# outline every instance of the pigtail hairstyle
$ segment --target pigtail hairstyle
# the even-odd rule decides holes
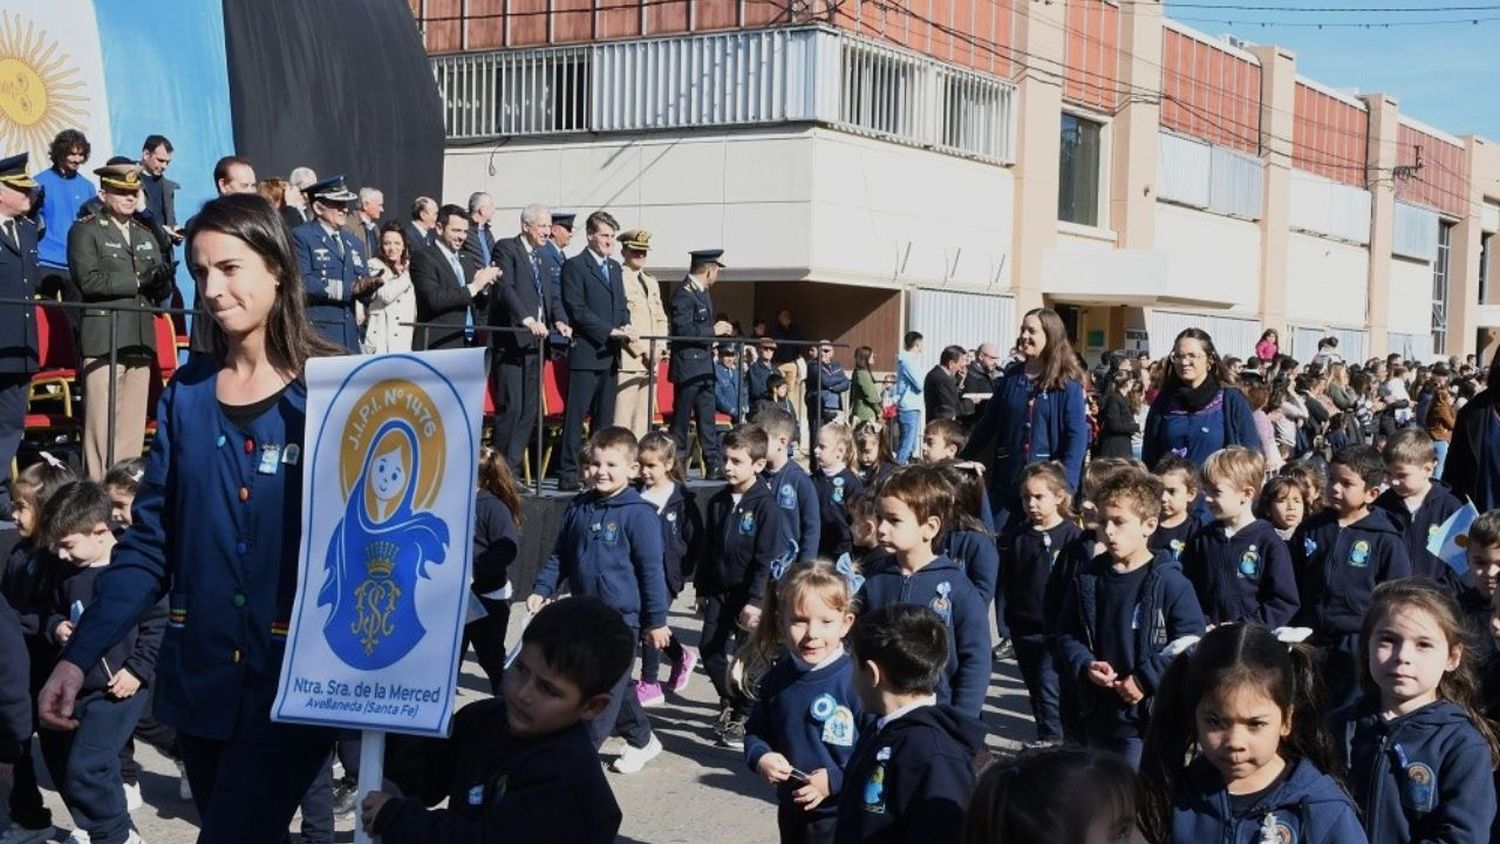
[[[1456,600],[1430,579],[1422,576],[1384,582],[1376,588],[1361,631],[1361,685],[1367,693],[1378,694],[1378,687],[1369,669],[1369,655],[1377,627],[1391,614],[1401,609],[1409,609],[1427,613],[1441,630],[1449,645],[1462,649],[1455,670],[1444,672],[1437,687],[1437,698],[1449,701],[1462,708],[1468,719],[1484,740],[1491,753],[1492,767],[1500,766],[1500,741],[1491,722],[1483,716],[1475,665],[1475,650]]]
[[[1012,764],[993,764],[979,775],[964,822],[963,844],[1086,844],[1101,815],[1109,819],[1104,829],[1110,840],[1125,840],[1121,833],[1138,824],[1142,796],[1136,775],[1120,757],[1075,746],[1021,754]]]
[[[478,487],[491,493],[509,509],[517,527],[523,525],[522,503],[507,461],[502,453],[489,446],[481,446],[479,454],[477,477]]]
[[[1172,801],[1186,779],[1189,761],[1198,753],[1196,715],[1200,702],[1240,685],[1251,684],[1273,701],[1290,722],[1290,733],[1281,741],[1278,752],[1290,761],[1305,759],[1330,775],[1339,769],[1333,744],[1321,720],[1322,690],[1309,647],[1282,643],[1267,628],[1253,624],[1227,624],[1210,631],[1190,651],[1175,658],[1162,677],[1154,699],[1140,770],[1148,795],[1143,815],[1148,838],[1154,841],[1170,841]]]
[[[638,455],[648,451],[658,455],[661,459],[670,463],[670,467],[667,472],[667,477],[680,487],[684,487],[686,483],[682,462],[678,456],[675,441],[668,435],[660,431],[650,431],[639,440]]]
[[[28,496],[39,516],[46,504],[63,486],[78,479],[77,475],[62,461],[47,452],[41,452],[42,459],[20,471],[12,483],[13,493]]]

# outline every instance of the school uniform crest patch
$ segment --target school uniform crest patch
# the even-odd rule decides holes
[[[863,806],[864,810],[873,814],[886,814],[886,798],[884,785],[885,777],[885,764],[876,765],[864,787],[863,800]]]
[[[1260,557],[1255,545],[1251,545],[1242,555],[1238,564],[1238,574],[1240,578],[1247,580],[1257,580],[1259,575],[1261,566]]]
[[[837,706],[833,712],[823,723],[823,729],[821,739],[825,744],[842,747],[852,747],[854,743],[854,717],[851,710],[844,706]]]
[[[1437,794],[1437,778],[1433,768],[1421,762],[1413,762],[1404,767],[1405,781],[1402,788],[1402,802],[1414,810],[1420,812],[1429,812],[1435,807]]]
[[[618,522],[606,522],[603,528],[601,537],[603,542],[609,544],[613,544],[618,541],[620,533]]]
[[[778,505],[784,509],[796,509],[797,505],[797,499],[795,491],[791,483],[787,482],[782,484],[779,488],[778,493]]]
[[[1298,836],[1297,831],[1290,820],[1284,819],[1274,812],[1267,812],[1262,819],[1256,844],[1298,844]]]
[[[935,590],[937,594],[930,603],[930,608],[947,624],[951,622],[951,602],[948,596],[952,590],[951,582],[945,581],[937,585]]]
[[[1185,547],[1185,541],[1179,538],[1170,541],[1169,546],[1173,561],[1180,561],[1181,554]]]
[[[739,522],[739,531],[741,535],[746,536],[754,535],[755,529],[755,518],[754,513],[750,511],[742,512]]]
[[[836,476],[833,480],[833,487],[831,497],[834,504],[842,504],[845,499],[845,489],[844,478]]]
[[[1315,554],[1318,547],[1316,540],[1309,536],[1304,538],[1304,553],[1309,557]]]
[[[1364,540],[1358,540],[1353,545],[1351,549],[1348,562],[1352,566],[1359,567],[1363,567],[1367,566],[1370,553],[1370,546],[1368,541]]]

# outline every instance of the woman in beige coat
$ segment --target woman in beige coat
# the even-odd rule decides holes
[[[409,269],[409,254],[402,223],[393,220],[382,227],[380,239],[380,255],[370,259],[369,266],[385,282],[373,292],[373,296],[366,307],[367,315],[364,327],[363,351],[372,354],[412,351],[413,323],[416,318],[415,295]]]

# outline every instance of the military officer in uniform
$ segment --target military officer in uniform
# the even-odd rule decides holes
[[[39,285],[38,227],[27,215],[31,208],[36,183],[27,173],[28,153],[0,159],[0,298],[29,300],[35,296]],[[38,367],[38,341],[35,309],[28,305],[0,305],[0,471],[8,474],[23,434],[29,382]],[[0,487],[0,523],[10,519],[11,501],[8,484]]]
[[[659,281],[643,270],[649,252],[651,233],[645,230],[632,230],[621,235],[622,275],[631,323],[642,337],[661,336],[669,333],[670,325],[662,300]],[[641,338],[626,345],[621,357],[615,415],[616,424],[628,428],[639,438],[647,433],[654,413],[650,403],[650,382],[657,374],[657,360],[666,347],[660,340],[655,344]]]
[[[671,335],[679,337],[694,337],[703,339],[674,341],[671,345],[669,377],[676,389],[672,433],[680,455],[687,455],[690,414],[696,414],[698,435],[710,478],[719,472],[721,463],[718,432],[715,423],[715,375],[712,346],[715,329],[714,311],[710,291],[722,266],[723,249],[691,251],[689,274],[672,292],[670,310]]]
[[[313,219],[293,229],[293,245],[308,300],[307,315],[316,331],[325,338],[353,353],[359,352],[359,335],[355,315],[355,300],[372,295],[382,282],[370,275],[363,245],[344,230],[348,217],[348,203],[357,196],[345,186],[344,177],[340,175],[311,184],[303,190],[313,211]]]
[[[69,231],[68,258],[70,271],[86,305],[105,306],[83,310],[79,346],[85,395],[83,448],[85,468],[90,479],[101,480],[112,462],[139,456],[143,448],[148,399],[156,351],[154,316],[148,312],[125,310],[112,312],[110,306],[154,307],[171,296],[173,282],[171,266],[152,230],[135,216],[143,190],[139,170],[135,164],[119,163],[97,168],[102,206],[97,213],[81,218]],[[110,415],[114,416],[113,447],[109,435]],[[114,404],[108,403],[111,380],[114,385]],[[109,366],[112,349],[117,359],[113,371]]]
[[[570,212],[552,212],[550,216],[551,226],[545,242],[538,248],[544,284],[558,301],[562,301],[562,267],[568,258],[565,250],[570,241],[577,214]],[[548,337],[548,344],[554,357],[565,357],[571,340],[554,330]]]

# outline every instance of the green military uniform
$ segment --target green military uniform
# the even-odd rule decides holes
[[[103,210],[98,215],[81,218],[69,231],[68,257],[70,269],[86,303],[151,307],[156,304],[141,292],[141,287],[166,261],[150,229],[135,219],[129,219],[123,227]],[[121,358],[155,358],[156,350],[153,314],[123,311],[118,314],[114,344]],[[91,309],[84,310],[80,333],[79,354],[85,358],[108,358],[111,344],[109,311]]]

